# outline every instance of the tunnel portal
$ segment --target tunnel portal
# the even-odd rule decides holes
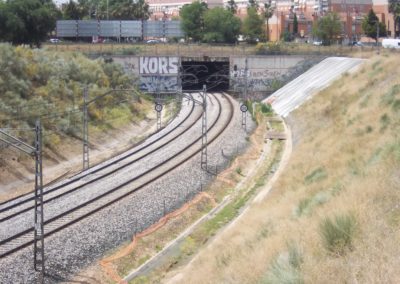
[[[202,90],[204,84],[207,86],[207,91],[228,91],[229,87],[229,58],[215,58],[206,57],[202,58],[182,58],[181,63],[181,73],[182,87],[183,91]]]

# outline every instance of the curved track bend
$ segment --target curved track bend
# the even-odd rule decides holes
[[[161,146],[161,149],[149,151],[157,155],[164,155],[166,151],[170,151],[170,155],[165,157],[157,164],[153,162],[150,166],[144,166],[137,164],[141,170],[136,169],[136,173],[132,175],[133,172],[130,166],[136,162],[131,161],[104,174],[99,177],[84,190],[72,190],[75,194],[68,194],[48,199],[49,203],[47,207],[51,206],[55,208],[53,215],[49,217],[45,221],[45,235],[46,237],[67,227],[118,201],[153,182],[181,165],[193,157],[202,150],[198,142],[202,140],[198,130],[201,126],[198,117],[187,130],[182,131],[175,137],[170,139],[165,145],[181,145],[183,148],[174,151]],[[214,95],[208,99],[212,102],[215,100],[218,108],[212,116],[212,122],[208,129],[209,143],[212,143],[216,138],[220,136],[230,123],[233,115],[233,105],[230,99],[225,95],[220,96]],[[4,257],[13,253],[33,243],[33,229],[30,222],[28,227],[17,233],[11,233],[0,241],[0,257]],[[80,203],[75,206],[70,207],[61,213],[57,212],[57,201],[68,197],[73,201]],[[27,211],[5,220],[15,222],[9,222],[9,226],[1,226],[6,230],[8,229],[4,227],[14,226],[19,223],[12,219],[19,219],[23,220],[30,216],[24,216],[30,209]],[[93,195],[85,198],[80,198],[80,195],[98,187],[105,184],[104,188],[100,190],[95,189]],[[116,165],[124,159],[116,159],[111,165]],[[85,175],[78,180],[85,183],[85,179],[89,175]],[[182,143],[183,136],[185,136],[186,143]],[[102,180],[106,175],[107,179]],[[119,181],[115,183],[115,178]],[[25,224],[23,221],[19,224]],[[79,189],[83,188],[78,185]],[[93,171],[89,174],[93,175]]]

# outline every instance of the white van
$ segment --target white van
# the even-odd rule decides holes
[[[386,48],[391,48],[400,49],[400,39],[383,39],[382,44],[383,47]]]

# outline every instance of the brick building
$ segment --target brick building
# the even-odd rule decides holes
[[[342,38],[349,41],[354,40],[359,40],[362,35],[362,31],[361,24],[364,16],[368,13],[370,9],[374,10],[380,20],[386,24],[389,36],[393,36],[394,26],[393,16],[388,11],[388,0],[270,0],[260,0],[258,2],[261,11],[264,6],[265,1],[270,1],[271,5],[275,8],[274,14],[269,21],[269,37],[272,42],[281,39],[282,35],[285,31],[293,32],[293,24],[294,14],[296,14],[298,22],[298,33],[300,37],[306,39],[311,38],[312,27],[319,18],[330,12],[334,12],[338,14],[342,23]],[[152,19],[158,20],[166,18],[178,17],[180,8],[184,5],[192,3],[192,0],[147,0],[152,12]],[[235,0],[237,7],[237,16],[242,19],[247,15],[248,0]],[[226,6],[229,0],[205,0],[209,8]]]

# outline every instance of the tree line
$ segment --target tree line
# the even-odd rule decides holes
[[[66,20],[75,20],[92,19],[105,20],[109,19],[118,20],[136,20],[140,19],[147,20],[150,16],[149,5],[143,0],[139,0],[135,1],[131,0],[80,0],[74,1],[70,0],[68,3],[63,5],[62,10],[62,17]]]
[[[268,34],[264,24],[265,20],[267,21],[273,16],[273,9],[267,2],[261,10],[255,0],[250,0],[247,10],[247,15],[243,22],[236,16],[237,6],[234,0],[229,0],[226,8],[218,7],[211,9],[208,8],[206,3],[197,1],[183,6],[180,12],[180,16],[182,28],[187,38],[195,42],[220,43],[234,43],[238,41],[239,35],[242,35],[247,42],[252,43],[264,41],[268,39]]]
[[[125,20],[148,19],[150,16],[149,7],[144,0],[132,1],[134,0],[79,0],[76,2],[71,0],[60,8],[62,9],[57,8],[52,0],[0,0],[0,42],[10,42],[15,45],[22,44],[26,44],[39,47],[44,40],[54,31],[57,19],[75,20],[90,19],[106,19]]]
[[[28,44],[32,46],[38,46],[54,31],[57,19],[78,20],[86,19],[111,20],[127,20],[148,19],[151,15],[148,4],[143,0],[71,0],[58,9],[52,0],[0,0],[0,41],[16,44]],[[180,12],[182,28],[188,38],[195,42],[222,43],[235,43],[241,34],[248,43],[268,41],[269,19],[274,15],[274,8],[268,0],[261,8],[255,0],[248,1],[247,15],[242,22],[236,15],[237,7],[235,0],[229,0],[225,8],[220,7],[209,9],[205,3],[197,1],[183,6]],[[332,13],[318,19],[313,28],[313,35],[323,40],[324,44],[329,44],[339,37],[342,31],[342,24],[338,16]],[[375,39],[379,36],[386,36],[386,27],[383,22],[378,24],[378,18],[372,10],[365,17],[362,24],[363,31],[366,35]],[[395,26],[395,35],[398,35],[400,20],[400,4],[398,0],[389,0],[389,12],[392,13]],[[296,33],[298,23],[296,13],[294,15],[292,32],[284,31],[282,40],[291,40]]]

